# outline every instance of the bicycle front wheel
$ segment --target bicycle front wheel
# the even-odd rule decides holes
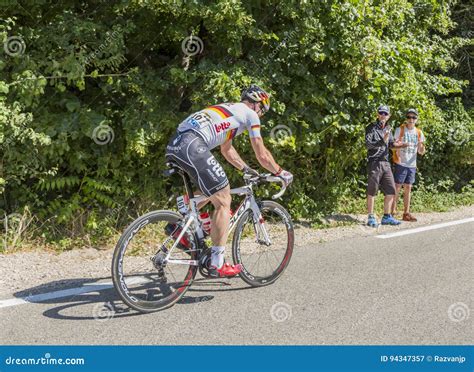
[[[181,241],[186,242],[187,251],[183,245],[179,245],[172,250],[169,258],[181,262],[180,264],[161,264],[179,235],[183,217],[179,214],[171,211],[155,211],[144,215],[136,220],[126,229],[116,246],[112,264],[112,276],[114,285],[122,300],[128,305],[136,310],[146,313],[164,309],[170,307],[180,299],[191,285],[197,271],[197,266],[191,264],[190,260],[196,260],[197,255],[196,250],[191,248],[196,247],[194,235],[187,231]]]
[[[262,201],[260,207],[261,216],[254,216],[252,210],[248,210],[243,214],[238,223],[233,238],[232,247],[232,251],[234,263],[243,265],[243,269],[239,275],[244,281],[252,286],[261,286],[268,285],[274,282],[281,276],[288,265],[292,255],[294,246],[294,230],[291,217],[287,211],[278,203],[271,201]]]

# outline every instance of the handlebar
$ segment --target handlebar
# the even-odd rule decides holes
[[[244,177],[245,180],[255,183],[258,183],[263,181],[267,182],[271,182],[280,183],[282,187],[280,191],[276,194],[272,196],[273,201],[274,200],[280,198],[285,192],[287,187],[284,181],[279,177],[274,176],[270,174],[265,174],[255,175],[245,174]]]
[[[279,198],[285,193],[287,186],[286,187],[284,180],[279,177],[268,175],[265,180],[268,182],[276,182],[281,184],[281,190],[276,194],[272,196],[273,201],[274,200]]]

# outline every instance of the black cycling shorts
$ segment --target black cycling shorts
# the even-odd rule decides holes
[[[175,162],[190,175],[201,191],[207,196],[211,196],[228,185],[229,181],[222,167],[213,155],[204,140],[197,134],[192,131],[188,131],[183,133],[174,135],[166,148],[166,158]]]

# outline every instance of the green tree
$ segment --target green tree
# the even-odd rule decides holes
[[[241,88],[252,82],[260,84],[272,93],[273,110],[264,120],[264,134],[269,147],[283,166],[295,173],[295,183],[286,197],[294,217],[314,219],[322,212],[331,211],[342,197],[362,195],[364,189],[365,167],[364,128],[372,120],[375,108],[381,103],[389,104],[394,110],[393,121],[399,124],[407,107],[417,107],[420,112],[420,122],[427,136],[429,149],[421,167],[422,180],[435,184],[453,176],[452,189],[463,187],[472,179],[472,118],[467,111],[470,98],[459,99],[469,83],[460,54],[472,47],[472,35],[458,29],[470,23],[459,19],[473,13],[471,4],[436,0],[244,1],[155,0],[118,2],[84,1],[8,0],[0,4],[0,38],[4,48],[0,52],[0,177],[1,207],[7,214],[28,207],[51,236],[80,236],[86,233],[104,234],[104,216],[118,210],[120,224],[131,216],[172,203],[173,180],[163,179],[164,148],[180,120],[193,111],[217,102],[238,99]],[[246,159],[253,159],[248,141],[239,137],[236,144]],[[241,180],[236,172],[230,171],[231,181],[235,185]]]

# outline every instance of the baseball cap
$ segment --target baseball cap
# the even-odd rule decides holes
[[[410,114],[415,114],[413,115],[418,116],[418,113],[416,109],[412,108],[410,108],[409,110],[408,108],[406,115],[408,116]]]
[[[382,105],[378,107],[377,111],[380,112],[385,112],[389,114],[390,114],[390,110],[388,106],[384,105]]]

